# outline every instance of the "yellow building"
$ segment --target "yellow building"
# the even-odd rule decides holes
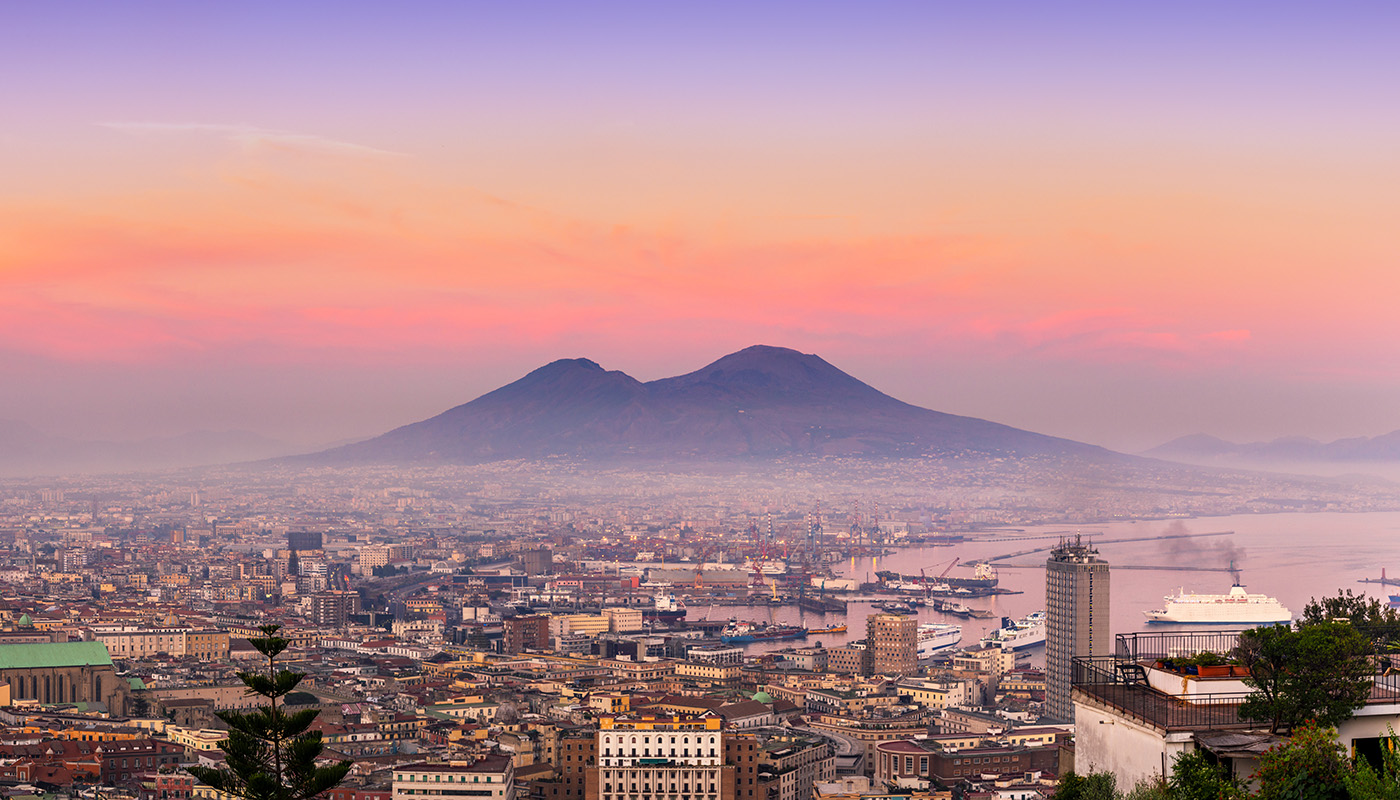
[[[721,682],[737,680],[741,676],[743,664],[716,664],[705,662],[681,662],[676,665],[675,672],[676,676],[705,679]]]
[[[630,695],[619,693],[598,693],[588,696],[588,706],[605,713],[617,714],[624,713],[630,710]]]
[[[228,732],[210,729],[194,729],[171,725],[166,727],[165,736],[171,741],[184,747],[188,750],[205,751],[217,750],[222,742],[228,738]]]
[[[574,634],[595,635],[609,631],[610,618],[601,614],[574,614],[559,616],[561,630],[559,635],[568,634]]]

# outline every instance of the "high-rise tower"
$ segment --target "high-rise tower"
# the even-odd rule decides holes
[[[875,675],[890,674],[909,676],[918,672],[917,650],[917,635],[918,619],[912,616],[882,613],[869,615],[867,619],[867,646],[871,652],[871,669]]]
[[[1077,535],[1073,543],[1063,542],[1053,550],[1046,566],[1046,714],[1052,718],[1073,722],[1074,712],[1071,695],[1072,658],[1111,654],[1109,619],[1109,566],[1092,546],[1083,544]]]

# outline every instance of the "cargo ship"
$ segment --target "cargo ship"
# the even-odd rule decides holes
[[[989,593],[998,586],[999,578],[994,568],[987,563],[979,563],[974,566],[973,577],[943,576],[926,579],[922,576],[902,575],[895,572],[883,571],[875,573],[881,580],[899,582],[906,585],[917,584],[921,586],[928,581],[946,585],[948,591],[961,588],[970,589],[975,593],[979,590]]]
[[[810,629],[809,634],[842,633],[847,632],[847,626],[842,624],[823,628]]]
[[[962,626],[953,624],[933,622],[918,625],[918,639],[917,652],[919,658],[928,658],[940,651],[956,646],[961,642]]]
[[[685,618],[687,610],[683,602],[677,599],[674,594],[656,594],[653,599],[653,608],[643,609],[643,618],[648,621],[659,622],[674,622]]]
[[[721,642],[732,644],[805,638],[809,633],[809,629],[788,625],[759,625],[745,621],[732,622],[721,631],[720,638]]]
[[[1177,594],[1164,597],[1164,608],[1144,612],[1149,623],[1235,624],[1242,625],[1257,624],[1286,623],[1292,621],[1292,613],[1276,599],[1262,594],[1249,594],[1241,584],[1235,583],[1227,594],[1204,594],[1188,593],[1182,587]]]
[[[1028,615],[1019,620],[1013,621],[1008,617],[1002,617],[1002,626],[983,637],[980,641],[981,647],[999,647],[1003,650],[1019,650],[1044,644],[1046,637],[1046,616],[1043,610]]]

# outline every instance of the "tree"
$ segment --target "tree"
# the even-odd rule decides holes
[[[1169,795],[1175,800],[1234,800],[1245,797],[1243,790],[1227,769],[1217,762],[1210,761],[1202,751],[1179,754],[1173,762],[1172,773],[1168,783]]]
[[[1343,622],[1317,622],[1293,630],[1285,626],[1264,626],[1243,632],[1234,654],[1251,674],[1244,682],[1255,691],[1240,705],[1239,715],[1244,719],[1268,721],[1272,733],[1293,729],[1309,719],[1326,726],[1333,726],[1344,720],[1365,703],[1370,691],[1373,669],[1368,658],[1369,643],[1351,624]]]
[[[1298,624],[1301,627],[1329,622],[1348,621],[1372,641],[1376,652],[1394,651],[1396,642],[1400,642],[1400,612],[1382,603],[1379,599],[1362,594],[1356,594],[1350,589],[1339,591],[1336,597],[1314,598],[1304,606]]]
[[[1071,770],[1064,775],[1052,796],[1052,800],[1113,800],[1117,797],[1115,776],[1111,773],[1097,772],[1081,776]]]
[[[1309,722],[1296,729],[1288,742],[1267,751],[1260,756],[1260,765],[1254,777],[1259,783],[1258,800],[1348,800],[1346,780],[1350,771],[1332,728]]]
[[[266,697],[269,704],[254,711],[244,713],[229,711],[217,713],[230,727],[229,736],[221,746],[226,754],[227,768],[188,767],[188,771],[200,780],[216,789],[246,800],[309,800],[339,784],[354,762],[342,761],[330,766],[318,766],[316,762],[324,749],[319,731],[307,731],[319,712],[317,708],[287,714],[277,700],[291,693],[305,676],[300,673],[276,669],[276,659],[287,647],[290,641],[275,635],[280,626],[268,625],[260,628],[265,637],[250,639],[250,644],[269,659],[266,674],[243,672],[238,675],[248,688],[248,693]]]

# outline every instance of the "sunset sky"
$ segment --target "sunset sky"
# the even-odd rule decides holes
[[[584,356],[644,380],[680,374],[755,342],[810,351],[906,402],[1132,451],[1197,431],[1239,439],[1376,435],[1400,428],[1400,47],[1400,5],[1271,3],[124,3],[0,4],[0,416],[56,433],[126,439],[204,429],[246,429],[307,445],[377,433],[466,401],[556,358]]]

